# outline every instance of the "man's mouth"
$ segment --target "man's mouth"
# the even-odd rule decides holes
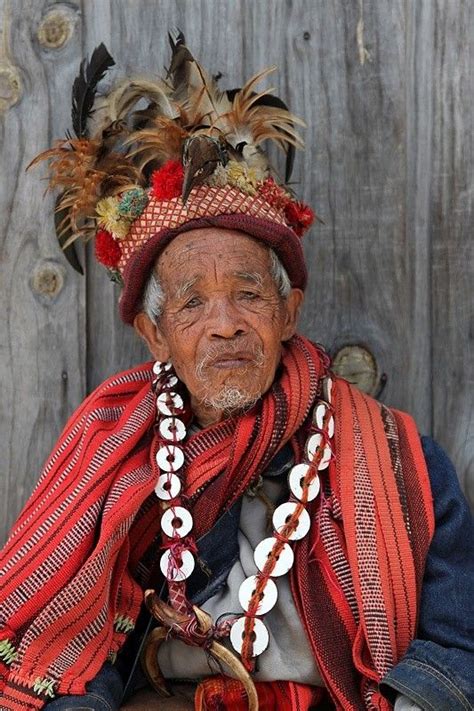
[[[223,354],[212,360],[208,366],[219,369],[231,369],[245,367],[251,363],[255,362],[255,358],[252,355],[244,353],[234,353],[230,354]]]

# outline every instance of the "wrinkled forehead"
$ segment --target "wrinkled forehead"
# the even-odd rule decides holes
[[[155,264],[155,271],[162,280],[172,284],[208,278],[224,278],[239,277],[249,281],[262,282],[270,270],[270,258],[268,246],[261,243],[243,232],[210,227],[180,234],[170,243],[158,258]]]

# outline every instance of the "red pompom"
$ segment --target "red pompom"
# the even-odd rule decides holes
[[[99,229],[96,233],[95,244],[95,254],[96,258],[100,263],[109,268],[116,268],[122,254],[121,248],[117,240],[114,239],[111,233],[103,229]]]
[[[177,197],[181,195],[184,176],[182,164],[178,161],[169,160],[158,170],[154,171],[152,175],[152,194],[159,200],[168,200]]]
[[[301,237],[313,222],[315,218],[314,213],[308,205],[300,202],[294,202],[292,201],[287,204],[285,208],[285,216],[288,222],[297,235]]]

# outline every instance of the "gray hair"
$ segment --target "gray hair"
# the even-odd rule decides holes
[[[164,291],[154,270],[153,269],[145,285],[142,304],[142,309],[147,315],[153,323],[157,323],[161,315],[165,299]],[[287,299],[291,289],[291,283],[286,270],[274,250],[269,247],[269,253],[271,262],[270,267],[270,273],[277,287],[278,292],[282,299]]]

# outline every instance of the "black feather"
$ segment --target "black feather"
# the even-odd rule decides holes
[[[64,208],[63,210],[55,210],[54,215],[55,226],[56,232],[60,246],[62,247],[72,234],[72,230],[68,230],[60,236],[59,232],[61,223],[70,211]],[[62,249],[67,260],[70,264],[79,274],[83,275],[84,272],[77,255],[75,242],[72,242],[66,249]],[[62,195],[59,195],[56,201],[56,209],[61,199]]]
[[[194,57],[186,46],[184,34],[178,28],[176,37],[174,39],[171,33],[168,33],[169,40],[172,51],[172,56],[170,65],[167,71],[167,80],[171,80],[174,87],[177,88],[186,84],[187,76],[187,63],[194,61]]]
[[[174,52],[177,46],[181,44],[185,44],[185,37],[182,31],[176,28],[176,33],[175,37],[171,32],[168,32],[168,37],[170,45],[172,52]]]
[[[233,102],[233,100],[237,93],[241,92],[241,88],[236,88],[231,90],[226,90],[225,92],[230,102]]]
[[[261,97],[255,101],[254,105],[261,105],[284,109],[288,112],[288,108],[284,101],[278,97],[270,94]],[[295,147],[290,143],[288,142],[286,152],[285,175],[285,182],[288,183],[291,177],[293,169],[295,156]],[[285,133],[284,129],[280,129],[283,135]]]
[[[109,68],[115,65],[115,62],[102,42],[93,52],[89,64],[85,58],[81,63],[79,73],[74,82],[72,90],[72,121],[74,132],[78,138],[87,137],[87,119],[91,116],[96,92],[98,84]]]

